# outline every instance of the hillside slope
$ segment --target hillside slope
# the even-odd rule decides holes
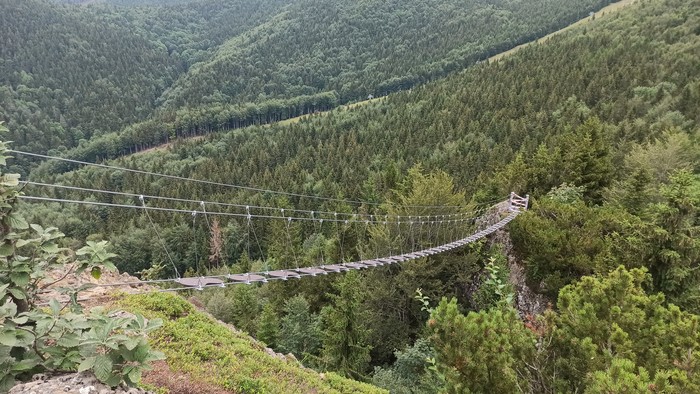
[[[234,1],[204,0],[153,6],[117,7],[102,3],[85,5],[58,5],[45,0],[31,0],[19,6],[9,1],[0,2],[5,31],[0,68],[0,106],[16,148],[39,152],[52,152],[89,161],[119,156],[167,142],[172,138],[276,121],[334,107],[341,103],[405,89],[463,68],[513,46],[548,33],[608,4],[609,0],[494,2],[355,2],[296,0],[238,0]]]
[[[15,141],[15,147],[35,152],[60,151],[83,144],[92,138],[147,119],[158,106],[161,95],[192,64],[203,59],[221,43],[264,20],[287,4],[286,0],[260,2],[256,0],[225,1],[212,0],[158,7],[113,7],[105,4],[75,5],[57,4],[48,0],[30,0],[19,2],[4,0],[0,2],[0,117],[12,131],[5,139]]]
[[[203,178],[225,176],[227,182],[255,185],[300,192],[307,191],[305,177],[324,184],[326,190],[340,190],[346,197],[362,197],[363,184],[370,179],[375,187],[383,173],[394,164],[403,172],[414,163],[422,162],[427,168],[444,168],[472,191],[484,187],[477,182],[480,173],[486,176],[512,160],[519,151],[528,157],[553,136],[580,123],[583,118],[594,115],[613,127],[608,134],[617,146],[649,140],[671,126],[689,131],[697,128],[699,115],[695,108],[698,98],[697,56],[698,36],[694,26],[697,16],[693,11],[673,12],[665,2],[654,1],[633,6],[613,18],[603,17],[586,27],[549,40],[546,44],[529,47],[495,65],[483,65],[443,81],[358,108],[304,121],[289,127],[251,128],[213,137],[207,142],[180,143],[170,154],[157,153],[134,156],[122,162],[166,172],[179,161],[186,162],[198,157],[197,165],[184,170],[181,175]],[[635,19],[645,21],[644,25],[630,26]],[[678,5],[698,4],[693,0]],[[300,174],[293,178],[287,177],[289,173]]]
[[[168,388],[170,393],[195,392],[320,393],[336,394],[387,393],[382,389],[341,377],[333,373],[322,374],[303,367],[295,359],[272,355],[265,351],[264,344],[254,340],[247,335],[221,323],[201,312],[196,311],[191,305],[176,295],[156,293],[147,295],[132,295],[118,302],[120,306],[133,313],[140,313],[149,318],[162,318],[165,322],[163,328],[159,329],[152,338],[152,346],[166,354],[167,369],[160,366],[153,372],[145,375],[144,382]]]
[[[542,146],[553,149],[560,143],[555,137],[577,127],[588,117],[595,116],[605,123],[604,129],[618,169],[633,144],[652,140],[671,127],[687,132],[697,130],[700,119],[695,107],[700,95],[697,51],[700,41],[695,24],[699,16],[689,5],[698,5],[698,1],[667,0],[637,4],[612,18],[599,18],[591,26],[549,40],[546,44],[529,47],[497,64],[484,65],[433,84],[358,108],[304,121],[290,126],[255,127],[210,137],[207,141],[179,143],[168,153],[161,151],[124,158],[116,164],[220,182],[259,186],[291,192],[336,195],[381,201],[399,174],[418,162],[430,169],[444,169],[471,193],[481,192],[491,199],[513,190],[526,190],[538,195],[563,182],[572,182],[573,176],[542,162],[541,174],[493,177],[517,156],[532,157]],[[127,187],[129,191],[158,194],[164,187],[163,181],[132,174],[122,174],[117,182],[93,168],[55,178],[78,185],[108,189]],[[190,184],[168,190],[173,197],[189,198],[200,192]],[[80,232],[86,234],[101,232],[99,223],[82,223]],[[230,201],[237,200],[230,190],[208,190]],[[35,177],[53,178],[48,164]],[[115,221],[126,222],[127,215]]]
[[[469,1],[381,1],[347,2],[332,0],[299,2],[259,27],[224,44],[212,59],[199,65],[176,83],[171,91],[165,95],[167,107],[194,106],[221,103],[257,102],[334,91],[341,103],[364,98],[369,94],[382,95],[412,86],[463,68],[496,53],[568,24],[608,3],[600,0],[572,1],[477,2]]]
[[[31,0],[19,2],[4,0],[0,2],[0,105],[2,117],[13,130],[11,138],[20,146],[37,151],[76,146],[81,139],[88,139],[103,132],[114,130],[147,117],[164,88],[170,85],[178,74],[179,68],[162,44],[148,37],[120,14],[102,12],[100,8],[62,6],[43,0]]]

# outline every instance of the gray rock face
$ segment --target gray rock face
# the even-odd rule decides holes
[[[9,392],[9,394],[64,394],[68,393],[73,394],[147,394],[151,392],[140,389],[119,386],[113,389],[99,382],[93,374],[84,372],[85,373],[78,373],[55,375],[38,374],[34,376],[32,381],[15,385]]]
[[[549,301],[546,297],[533,291],[527,284],[525,269],[521,262],[519,262],[513,252],[513,245],[508,232],[504,230],[498,230],[490,242],[502,244],[507,257],[510,274],[509,280],[516,290],[515,306],[522,319],[528,316],[535,317],[543,313],[548,307]]]

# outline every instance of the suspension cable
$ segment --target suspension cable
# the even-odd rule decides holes
[[[207,201],[179,198],[132,193],[81,187],[46,183],[30,181],[21,181],[19,182],[26,185],[60,189],[71,190],[120,196],[137,198],[141,196],[150,200],[159,200],[198,204],[206,203],[208,205],[212,205],[242,209],[272,210],[276,211],[280,207],[228,203],[213,201]],[[317,215],[336,216],[340,215],[350,217],[354,216],[365,217],[372,216],[369,214],[359,214],[339,212],[321,211],[315,210],[315,211],[291,208],[286,210],[303,214],[307,214],[313,212]],[[482,212],[489,208],[485,206],[490,203],[480,203],[473,206],[476,207],[484,207],[476,210],[449,214],[446,216],[455,217],[462,217],[469,214]],[[401,219],[401,215],[388,215],[389,217]],[[429,217],[436,217],[444,215],[429,215]]]
[[[255,187],[231,184],[167,174],[158,173],[150,171],[128,168],[105,164],[95,163],[61,157],[8,149],[9,152],[21,155],[51,160],[63,161],[69,163],[102,168],[133,173],[189,182],[203,184],[211,186],[216,186],[256,192],[311,199],[360,205],[368,205],[379,206],[384,204],[377,202],[335,198],[309,195],[299,193],[287,192],[273,190]],[[408,207],[421,208],[459,208],[460,206],[415,205],[414,205]]]

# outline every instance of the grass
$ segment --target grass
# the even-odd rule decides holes
[[[377,97],[375,98],[361,101],[340,106],[327,111],[320,112],[315,114],[309,114],[287,119],[274,123],[274,124],[282,126],[297,123],[302,120],[316,116],[322,116],[327,114],[331,111],[341,111],[348,110],[371,103],[376,102],[384,98],[385,97]]]
[[[197,383],[200,389],[209,392],[256,393],[343,393],[354,394],[387,392],[374,386],[345,378],[333,373],[320,374],[304,367],[296,361],[278,358],[265,352],[264,346],[247,335],[236,331],[205,314],[197,311],[192,305],[176,295],[163,293],[154,293],[143,295],[129,295],[116,302],[120,307],[134,313],[140,313],[149,318],[162,318],[165,325],[151,336],[152,347],[166,354],[167,368],[171,374],[182,377],[190,387],[187,391],[178,391],[178,387],[170,388],[170,392],[196,392]],[[194,382],[195,390],[191,387]]]

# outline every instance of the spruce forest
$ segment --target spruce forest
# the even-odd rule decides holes
[[[132,386],[158,393],[700,393],[700,0],[479,0],[340,1],[336,0],[0,0],[0,393],[41,373],[52,375],[86,371],[108,387]],[[103,284],[110,277],[130,285]],[[59,285],[74,275],[82,281]]]

